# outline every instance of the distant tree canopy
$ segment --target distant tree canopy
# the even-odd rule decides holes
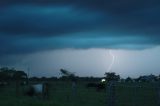
[[[106,72],[105,74],[107,82],[108,81],[116,81],[120,80],[120,75],[116,75],[116,73],[114,72]]]
[[[131,77],[127,77],[125,81],[126,82],[133,82],[133,79]]]
[[[4,68],[0,68],[0,81],[14,80],[22,79],[26,79],[27,78],[27,74],[23,71],[19,71],[13,68],[3,67]]]
[[[138,82],[151,82],[158,81],[158,76],[152,75],[153,74],[149,75],[141,76],[135,80]]]
[[[158,79],[160,82],[160,76],[159,74]]]
[[[13,74],[13,79],[26,79],[27,78],[27,74],[23,71],[15,71],[14,76]]]
[[[76,81],[76,77],[75,74],[64,69],[60,69],[61,75],[62,75],[62,79],[66,80],[67,79],[71,79],[72,81]]]

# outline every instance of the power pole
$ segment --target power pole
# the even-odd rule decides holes
[[[29,85],[29,80],[30,70],[28,66],[27,71],[27,82]]]

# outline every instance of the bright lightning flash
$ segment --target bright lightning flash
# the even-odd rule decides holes
[[[108,72],[111,72],[111,69],[114,63],[115,59],[115,57],[111,50],[109,50],[109,54],[111,55],[112,59],[111,63],[108,68]]]

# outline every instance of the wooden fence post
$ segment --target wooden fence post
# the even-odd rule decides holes
[[[76,93],[76,85],[77,87],[76,82],[73,81],[72,84],[72,95],[75,99]]]
[[[160,83],[159,81],[157,88],[157,97],[158,95],[157,100],[157,106],[160,106]]]
[[[20,94],[20,81],[18,80],[16,80],[16,96],[18,97]]]
[[[136,104],[136,96],[137,88],[139,88],[136,84],[134,87],[133,85],[133,90],[132,101],[132,105],[135,106],[136,106],[137,102]]]
[[[108,95],[107,94],[108,97],[107,102],[107,106],[115,106],[115,82],[114,81],[110,81],[107,87],[107,89],[108,93],[107,91]]]

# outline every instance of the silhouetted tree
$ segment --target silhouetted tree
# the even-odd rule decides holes
[[[13,76],[16,71],[14,68],[13,68],[4,67],[0,68],[0,80],[3,81],[8,81],[14,78],[13,77]]]
[[[107,72],[105,73],[106,77],[106,80],[109,81],[116,81],[120,80],[120,75],[116,75],[115,72]]]
[[[40,81],[40,78],[39,78],[35,76],[33,77],[32,78],[31,76],[30,81]]]
[[[158,81],[160,81],[160,74],[158,77]]]
[[[13,68],[3,67],[4,68],[0,68],[0,81],[10,82],[11,81],[15,81],[20,80],[18,81],[22,80],[26,80],[27,78],[27,74],[23,71],[17,71],[17,70]]]
[[[72,73],[64,69],[60,69],[61,75],[64,76],[70,76]]]
[[[47,79],[50,81],[57,81],[59,79],[56,77],[51,77]]]
[[[141,76],[138,78],[137,79],[138,82],[153,82],[158,81],[158,78],[154,75],[150,74],[152,75]]]
[[[63,69],[60,69],[60,71],[63,76],[64,77],[69,78],[72,82],[72,95],[75,96],[76,92],[76,87],[77,79],[75,78],[77,78],[74,73],[68,71]]]
[[[27,79],[27,74],[23,71],[15,71],[13,75],[13,79],[18,80]]]
[[[63,79],[69,79],[73,81],[76,81],[76,77],[77,78],[74,73],[68,71],[64,69],[60,69],[61,74]]]
[[[19,90],[21,82],[27,79],[27,74],[23,71],[18,71],[13,68],[3,67],[4,68],[0,68],[0,80],[3,81],[7,81],[7,82],[11,81],[15,81],[16,87],[16,93],[18,97],[19,94]]]
[[[125,82],[133,82],[133,79],[129,77],[128,76],[125,80]]]

